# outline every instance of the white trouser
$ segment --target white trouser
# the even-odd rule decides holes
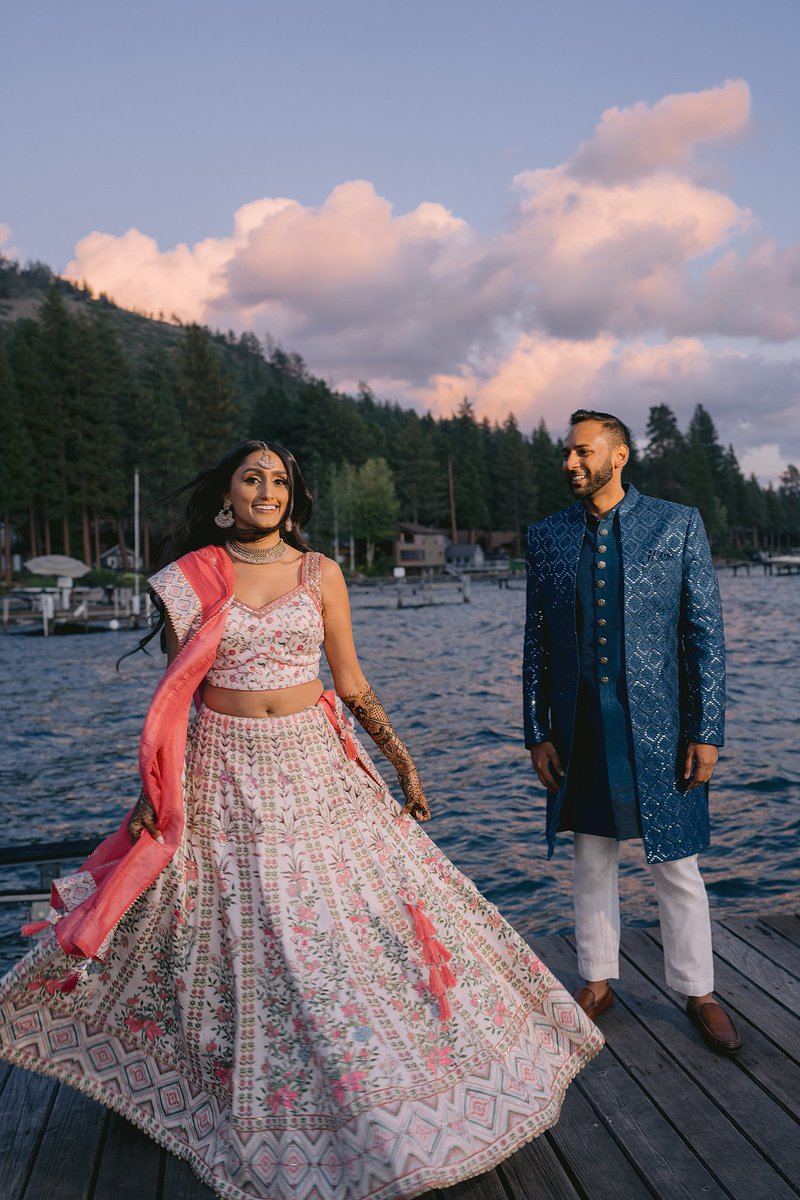
[[[706,890],[697,865],[697,854],[680,860],[649,865],[657,893],[667,986],[687,996],[701,996],[713,991],[713,966],[709,910]],[[574,836],[574,897],[575,925],[579,972],[585,980],[597,981],[619,977],[620,922],[618,880],[619,842],[615,839],[576,832]]]

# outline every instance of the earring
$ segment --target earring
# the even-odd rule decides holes
[[[230,498],[222,504],[223,506],[214,518],[215,524],[219,527],[225,529],[232,527],[235,523],[235,518],[232,509],[232,504]]]
[[[292,531],[293,527],[293,523],[291,517],[287,517],[287,518],[284,524],[284,528],[287,533]]]

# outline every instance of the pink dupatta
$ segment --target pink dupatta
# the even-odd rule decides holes
[[[199,688],[216,655],[233,589],[233,569],[227,554],[220,546],[208,546],[183,556],[177,563],[200,601],[202,612],[202,626],[181,649],[159,682],[146,717],[140,740],[139,763],[142,786],[153,805],[164,840],[163,846],[145,833],[133,844],[127,829],[131,808],[117,831],[102,842],[75,875],[52,883],[52,904],[56,912],[55,935],[64,952],[84,959],[102,957],[106,940],[124,914],[157,877],[177,851],[184,825],[183,774],[189,711],[193,694],[199,702]],[[34,932],[40,925],[26,927],[25,932]]]

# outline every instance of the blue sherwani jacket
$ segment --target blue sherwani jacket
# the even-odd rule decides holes
[[[723,628],[719,589],[702,520],[698,510],[642,495],[630,484],[618,509],[622,556],[624,669],[641,828],[648,863],[676,860],[704,850],[709,842],[708,785],[687,790],[682,775],[687,743],[724,744],[725,677]],[[528,593],[523,668],[525,743],[529,747],[546,740],[553,742],[566,769],[559,791],[547,794],[547,857],[552,855],[569,777],[580,669],[576,622],[576,573],[586,522],[584,505],[578,503],[529,527],[527,538]]]

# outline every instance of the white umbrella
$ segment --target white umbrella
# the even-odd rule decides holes
[[[80,578],[92,569],[80,560],[69,556],[57,554],[51,554],[37,557],[27,561],[24,565],[26,570],[33,574],[40,575],[76,578]]]

